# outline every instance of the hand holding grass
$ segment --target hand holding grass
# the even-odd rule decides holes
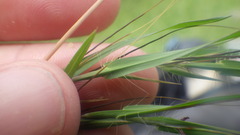
[[[1,101],[0,106],[1,110],[0,115],[1,122],[0,127],[0,134],[64,134],[75,135],[78,131],[81,111],[95,105],[126,99],[148,96],[154,96],[158,87],[150,82],[134,81],[133,83],[127,80],[120,79],[108,80],[101,78],[95,79],[80,91],[78,96],[76,88],[72,81],[62,70],[66,65],[76,51],[80,44],[69,45],[62,48],[56,53],[49,62],[38,60],[43,58],[48,50],[52,48],[52,44],[29,44],[27,45],[20,44],[16,45],[0,45],[1,64],[0,71],[0,97]],[[4,1],[0,6],[0,30],[0,40],[12,41],[15,40],[44,40],[48,39],[59,38],[83,11],[81,9],[91,5],[94,1],[78,4],[83,1],[56,1],[56,3],[48,3],[48,1],[42,1],[39,3],[29,3],[29,1],[18,3],[20,1]],[[75,35],[84,35],[89,33],[98,26],[100,30],[107,27],[112,22],[116,15],[119,5],[119,1],[106,0],[100,8],[89,18],[88,22],[83,25]],[[90,132],[87,134],[112,134],[117,132],[113,128],[105,129],[90,131],[80,131],[83,132]],[[157,74],[154,68],[136,73],[148,78],[156,78]],[[120,127],[117,131],[121,134],[131,134],[129,127]],[[80,103],[79,96],[81,100],[90,100],[103,98],[108,100],[99,102],[82,102],[80,111]],[[120,50],[104,60],[115,58],[122,54]],[[119,109],[123,104],[111,106],[99,109]],[[131,55],[137,55],[144,54],[140,50]],[[142,101],[145,103],[150,103],[151,99]],[[99,62],[93,69],[100,66],[102,62]],[[20,5],[25,3],[26,8]],[[75,86],[79,87],[82,84],[80,83]],[[139,90],[140,87],[144,90]]]

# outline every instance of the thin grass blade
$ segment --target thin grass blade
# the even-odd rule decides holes
[[[195,68],[211,70],[217,71],[222,74],[232,76],[240,76],[240,63],[239,61],[227,60],[223,60],[216,63],[195,63],[181,64],[184,66],[190,68]]]
[[[240,95],[231,95],[229,96],[213,97],[211,98],[201,99],[180,104],[172,106],[158,105],[133,105],[124,107],[122,110],[103,111],[93,112],[82,115],[82,118],[93,119],[114,118],[118,118],[116,119],[125,118],[129,118],[137,116],[142,116],[140,115],[148,114],[165,111],[172,110],[188,108],[202,105],[211,104],[230,101],[240,100]]]
[[[194,134],[219,135],[232,135],[239,134],[239,131],[235,131],[227,129],[212,126],[184,121],[166,117],[143,117],[144,114],[154,113],[164,111],[179,109],[188,108],[197,106],[229,101],[240,100],[240,95],[232,95],[228,96],[214,97],[211,98],[201,99],[180,104],[172,106],[146,105],[137,105],[127,106],[120,110],[115,110],[103,111],[93,112],[82,115],[82,119],[81,123],[87,130],[90,126],[96,128],[104,128],[132,123],[138,123],[157,126],[159,130],[164,131],[175,133],[182,132],[188,134]]]
[[[185,77],[200,79],[215,81],[219,81],[221,80],[217,79],[205,76],[195,73],[190,72],[190,71],[185,68],[181,67],[183,68],[177,67],[171,67],[167,66],[169,67],[161,67],[162,70],[173,74],[176,75],[182,76]]]
[[[74,73],[75,73],[79,66],[79,65],[83,59],[92,42],[95,36],[96,32],[94,31],[93,33],[89,35],[89,36],[79,49],[75,54],[69,63],[66,67],[64,71],[68,74],[70,78],[73,77]]]
[[[163,117],[161,116],[159,117],[137,117],[126,119],[129,121],[144,124],[157,126],[159,130],[164,131],[175,133],[179,133],[179,130],[182,130],[184,133],[189,134],[198,134],[202,133],[201,135],[205,134],[208,135],[216,135],[223,134],[221,135],[235,134],[239,134],[240,132],[238,131],[231,130],[207,125],[201,124],[185,121],[175,119],[167,117]]]
[[[176,29],[190,27],[202,25],[213,23],[221,21],[226,19],[230,17],[231,16],[227,16],[225,17],[217,17],[208,19],[193,21],[186,22],[177,24],[166,29],[164,30],[172,29]]]
[[[96,120],[92,119],[82,119],[81,122],[81,124],[80,128],[85,130],[88,129],[93,129],[104,128],[108,128],[110,127],[124,125],[133,123],[130,121],[118,119],[94,119]]]
[[[189,55],[192,55],[197,51],[203,48],[205,48],[209,46],[214,45],[217,43],[222,42],[229,40],[231,40],[239,37],[240,36],[240,32],[236,32],[234,33],[229,35],[212,42],[199,46],[193,48],[180,50],[162,53],[152,54],[140,56],[133,57],[122,59],[117,60],[108,65],[107,66],[106,70],[113,70],[115,71],[105,77],[109,79],[120,77],[134,72],[143,70],[149,68],[154,67],[159,65],[164,64],[173,60],[184,56],[185,57]]]
[[[162,83],[176,85],[182,85],[179,83],[171,82],[167,81],[157,80],[146,78],[136,76],[132,75],[127,75],[123,77],[119,77],[125,79],[139,80],[153,82],[158,83]]]
[[[187,22],[175,25],[163,30],[158,31],[153,33],[147,34],[140,37],[134,38],[119,42],[104,49],[92,55],[95,55],[93,56],[89,56],[85,58],[92,57],[74,74],[77,75],[78,75],[89,68],[90,67],[106,56],[114,51],[132,43],[133,42],[137,41],[135,40],[140,40],[151,36],[166,30],[177,29],[181,30],[186,28],[193,27],[201,25],[205,25],[206,24],[220,21],[225,19],[229,17],[219,17],[217,18],[212,18],[204,20],[200,20],[196,21]],[[169,35],[170,34],[175,32],[179,30],[175,30],[174,32],[173,31],[165,35]],[[165,37],[164,35],[163,37]]]

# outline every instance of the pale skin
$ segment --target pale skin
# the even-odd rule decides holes
[[[131,81],[122,79],[106,80],[102,78],[95,79],[77,93],[77,89],[85,82],[81,82],[75,85],[69,77],[62,70],[82,43],[77,43],[65,45],[48,61],[44,61],[43,58],[46,54],[54,45],[50,43],[42,44],[15,44],[14,45],[4,44],[0,45],[0,125],[0,134],[51,135],[74,135],[78,134],[81,112],[86,109],[101,104],[131,98],[144,97],[148,96],[153,97],[140,103],[150,103],[157,92],[158,85],[150,82],[136,81]],[[50,2],[46,0],[37,1],[21,0],[21,2],[17,0],[0,0],[0,41],[28,40],[43,40],[60,38],[63,34],[71,25],[95,0],[73,0],[69,1],[65,0],[53,0]],[[104,29],[112,23],[119,9],[120,0],[106,0],[74,35],[79,36],[89,34],[94,28]],[[116,128],[101,129],[95,130],[80,130],[80,134],[96,135],[109,135],[120,134],[129,135],[133,134],[129,127],[125,126],[121,126]],[[136,73],[137,75],[148,78],[157,79],[157,72],[154,68]],[[124,49],[122,49],[96,64],[92,69],[100,66],[105,61],[118,57]],[[98,108],[97,110],[110,109],[119,109],[124,105],[129,104],[129,102],[126,102]],[[82,102],[88,100],[97,99],[103,98],[108,100],[98,102]],[[145,54],[140,50],[131,54],[131,56]],[[99,48],[106,46],[106,43]]]

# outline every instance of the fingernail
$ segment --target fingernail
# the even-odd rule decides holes
[[[65,103],[64,98],[63,91],[61,87],[58,82],[52,74],[43,68],[31,66],[17,66],[11,67],[0,69],[0,111],[0,134],[25,134],[23,135],[40,133],[43,134],[53,134],[60,133],[64,127],[65,115]]]

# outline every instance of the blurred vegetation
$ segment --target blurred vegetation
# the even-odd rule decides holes
[[[163,29],[176,24],[179,23],[194,20],[205,19],[214,17],[225,16],[231,16],[231,18],[216,24],[234,27],[240,27],[240,1],[238,0],[192,0],[177,0],[176,4],[171,8],[151,27],[147,33],[153,32],[157,30]],[[151,7],[160,0],[122,0],[121,9],[117,18],[113,25],[106,30],[98,34],[95,41],[97,42],[103,39],[108,35],[112,33],[119,28]],[[145,48],[145,51],[150,52],[162,51],[164,45],[169,39],[174,37],[181,38],[197,38],[208,41],[212,41],[233,31],[225,28],[207,27],[199,27],[201,28],[196,28],[182,31],[168,37],[156,43]],[[124,35],[129,32],[138,28],[156,16],[162,13],[166,8],[171,1],[167,0],[161,3],[159,7],[156,8],[152,11],[137,21],[133,24],[126,28],[119,34],[107,41],[111,42],[117,39],[122,35]],[[145,43],[144,41],[139,43],[140,44]]]

